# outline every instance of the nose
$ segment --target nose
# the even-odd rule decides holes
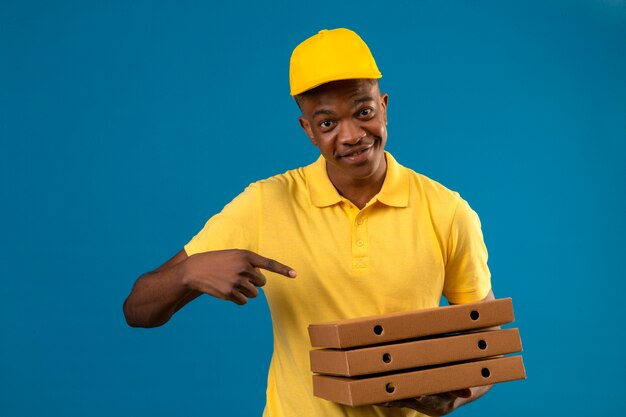
[[[339,125],[339,140],[342,144],[349,145],[355,145],[359,143],[361,139],[366,136],[366,132],[355,123],[351,121],[345,121]]]

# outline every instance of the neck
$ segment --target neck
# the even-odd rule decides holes
[[[381,190],[386,174],[386,161],[383,162],[378,170],[370,177],[361,179],[347,178],[343,178],[339,176],[329,175],[330,180],[339,193],[341,195],[347,199],[360,209],[363,209],[368,202]]]

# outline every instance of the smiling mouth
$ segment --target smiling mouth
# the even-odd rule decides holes
[[[338,156],[340,157],[338,158],[353,158],[362,154],[368,151],[372,148],[373,144],[368,146],[367,147],[348,154]]]

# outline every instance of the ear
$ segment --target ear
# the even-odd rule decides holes
[[[312,131],[311,126],[308,120],[302,116],[301,115],[298,119],[301,127],[309,138],[309,139],[314,146],[317,146],[317,141]]]
[[[380,105],[382,110],[383,118],[385,125],[387,125],[387,111],[388,99],[389,97],[387,93],[382,93],[380,97],[381,97]]]

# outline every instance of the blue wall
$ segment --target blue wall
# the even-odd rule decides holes
[[[269,313],[262,297],[243,307],[202,296],[160,329],[129,329],[120,308],[136,277],[174,255],[202,226],[204,222],[250,182],[311,162],[317,154],[297,125],[298,110],[288,95],[288,59],[294,45],[323,28],[349,27],[361,34],[373,51],[384,76],[380,85],[390,94],[388,147],[400,162],[460,192],[481,215],[497,297],[513,297],[524,344],[528,381],[498,385],[487,397],[457,412],[458,416],[598,415],[616,416],[623,405],[625,360],[623,355],[625,275],[625,253],[626,7],[624,0],[483,2],[420,1],[298,2],[183,2],[5,1],[0,4],[0,414],[4,416],[259,416],[264,402],[265,378],[272,347]]]

